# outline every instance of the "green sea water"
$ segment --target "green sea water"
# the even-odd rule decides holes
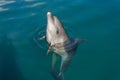
[[[71,37],[87,39],[87,41],[81,44],[80,45],[77,50],[72,62],[69,68],[65,73],[64,76],[65,76],[65,80],[120,80],[120,0],[0,0],[0,80],[54,80],[52,76],[51,76],[49,72],[51,68],[51,61],[52,55],[46,56],[47,46],[46,42],[44,41],[39,42],[37,39],[40,36],[45,34],[46,24],[47,23],[46,14],[49,10],[51,12],[61,20],[66,30]]]

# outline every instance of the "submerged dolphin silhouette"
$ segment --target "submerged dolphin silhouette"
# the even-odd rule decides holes
[[[55,16],[53,16],[51,12],[48,12],[47,15],[47,25],[46,32],[46,36],[44,36],[41,38],[39,39],[41,40],[45,38],[46,38],[47,41],[49,45],[49,48],[47,52],[48,55],[51,50],[57,54],[61,56],[61,64],[60,69],[61,70],[57,71],[54,69],[51,70],[51,72],[53,76],[55,79],[56,80],[64,80],[63,74],[67,69],[71,61],[73,56],[74,56],[76,50],[79,44],[80,43],[86,40],[82,39],[74,39],[69,37],[66,32],[62,24],[59,19]]]

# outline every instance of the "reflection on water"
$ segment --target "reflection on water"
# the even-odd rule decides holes
[[[24,80],[24,77],[22,73],[21,74],[21,70],[18,65],[16,61],[16,57],[17,59],[16,54],[17,54],[16,50],[12,44],[10,40],[10,39],[7,38],[7,36],[2,36],[4,37],[0,37],[0,65],[1,63],[0,68],[0,80]]]

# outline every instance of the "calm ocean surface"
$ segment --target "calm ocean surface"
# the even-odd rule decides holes
[[[73,60],[68,70],[65,74],[65,80],[120,80],[120,0],[0,0],[0,80],[53,80],[53,78],[50,74],[49,72],[51,68],[51,54],[48,56],[46,56],[46,52],[47,48],[45,40],[41,42],[37,41],[37,38],[45,34],[46,23],[46,14],[49,10],[50,11],[55,15],[62,21],[65,28],[69,35],[72,37],[82,38],[87,39],[87,42],[82,43],[78,48],[75,55]]]

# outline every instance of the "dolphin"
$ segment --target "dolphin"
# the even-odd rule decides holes
[[[50,51],[56,52],[55,53],[55,54],[60,56],[61,58],[60,70],[58,71],[53,68],[52,68],[51,72],[53,77],[54,77],[55,80],[64,80],[64,76],[63,75],[65,71],[66,71],[70,64],[77,48],[80,43],[85,41],[85,39],[81,39],[75,38],[76,39],[69,37],[62,24],[60,20],[55,16],[53,16],[51,12],[47,12],[47,23],[46,32],[46,36],[41,37],[43,38],[38,38],[41,40],[46,39],[46,41],[47,41],[49,45],[49,50],[48,48],[47,55],[51,52]],[[55,63],[55,61],[52,62]]]

